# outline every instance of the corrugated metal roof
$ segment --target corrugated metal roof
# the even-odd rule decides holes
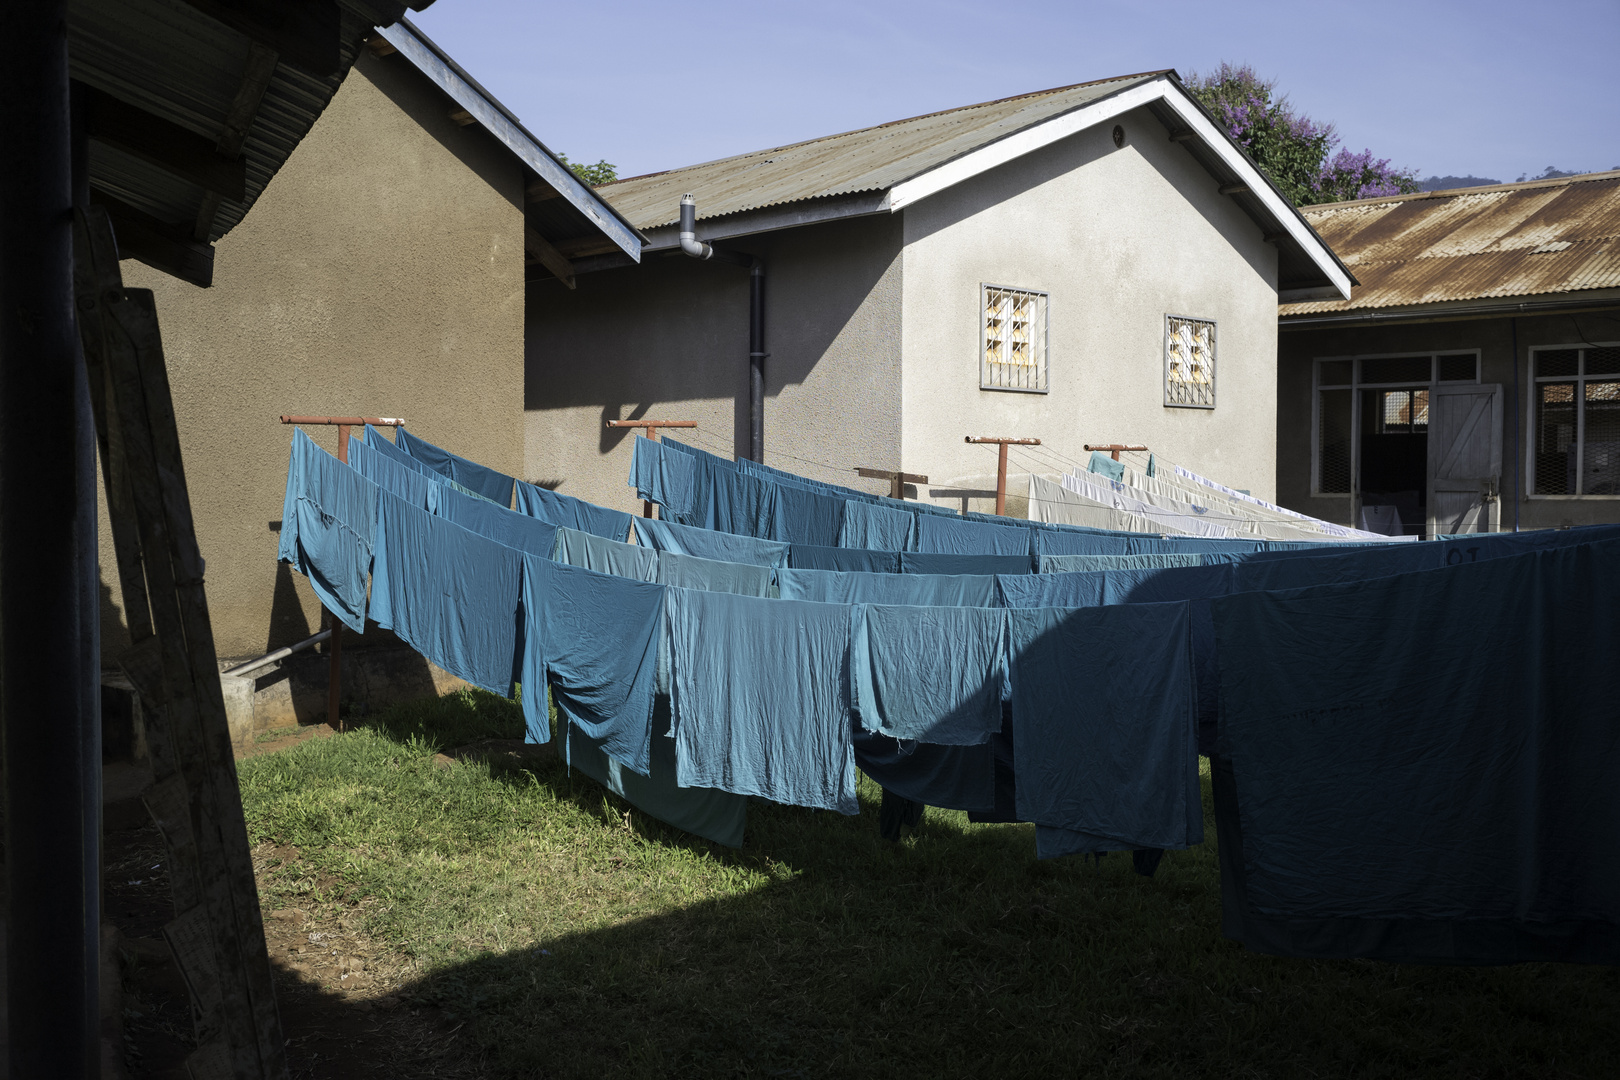
[[[640,230],[676,223],[682,193],[695,193],[700,219],[808,199],[885,189],[999,139],[1168,72],[1159,71],[1091,82],[978,104],[659,173],[624,179],[596,190]]]
[[[71,77],[214,142],[222,138],[248,69],[253,42],[248,35],[213,18],[185,0],[73,0],[69,7],[69,48]],[[200,241],[214,242],[238,223],[334,95],[373,25],[397,20],[407,4],[390,0],[338,0],[338,64],[335,71],[319,77],[286,60],[278,60],[240,147],[246,166],[246,195],[240,200],[222,199]],[[111,146],[94,144],[91,155],[91,185],[187,234],[197,227],[198,212],[206,193],[194,183]]]
[[[1351,299],[1280,305],[1280,317],[1504,297],[1525,296],[1620,287],[1620,172],[1605,172],[1558,179],[1303,207],[1302,213],[1359,279]]]

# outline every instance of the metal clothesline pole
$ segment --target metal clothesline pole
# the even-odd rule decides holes
[[[694,421],[659,421],[637,420],[608,420],[605,426],[610,429],[635,428],[645,429],[647,438],[653,441],[658,441],[658,428],[697,428],[698,424]],[[645,499],[643,516],[650,519],[653,515],[653,503]]]
[[[1092,444],[1083,444],[1083,449],[1087,451],[1105,451],[1110,452],[1113,461],[1120,461],[1120,451],[1148,452],[1149,448],[1145,445],[1133,444]]]
[[[334,426],[338,428],[338,459],[347,464],[347,449],[351,428],[358,427],[363,434],[365,426],[402,428],[405,424],[405,418],[346,416],[299,416],[282,414],[279,419],[285,425]],[[328,724],[334,731],[344,730],[339,708],[341,684],[341,630],[343,625],[336,612],[328,612],[329,659]]]
[[[1008,445],[1041,445],[1041,440],[1032,438],[980,437],[967,436],[964,442],[976,444],[998,444],[998,465],[995,513],[999,516],[1004,514],[1005,504]]]
[[[904,485],[908,483],[916,485],[929,483],[929,479],[926,475],[905,473],[901,471],[883,470],[855,466],[854,470],[860,477],[887,480],[891,485],[890,497],[904,502]]]

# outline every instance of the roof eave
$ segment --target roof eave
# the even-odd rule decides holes
[[[1486,297],[1377,308],[1356,308],[1295,314],[1279,313],[1279,330],[1301,330],[1328,327],[1368,326],[1390,323],[1412,323],[1467,320],[1472,319],[1555,314],[1599,308],[1620,308],[1620,287],[1551,293],[1529,294],[1516,297]]]

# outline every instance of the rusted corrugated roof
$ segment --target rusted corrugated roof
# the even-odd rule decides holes
[[[1540,181],[1303,207],[1302,214],[1360,280],[1350,299],[1280,305],[1280,317],[1504,297],[1526,296],[1620,287],[1620,171]]]
[[[1161,71],[1101,80],[973,105],[678,169],[621,180],[598,188],[598,192],[640,230],[676,223],[682,193],[695,193],[700,219],[821,197],[885,189],[1003,137],[1165,73]]]

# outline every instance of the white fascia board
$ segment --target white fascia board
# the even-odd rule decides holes
[[[1351,298],[1351,282],[1323,242],[1237,147],[1166,77],[1161,76],[1015,133],[891,187],[889,195],[889,208],[895,211],[986,171],[1130,111],[1160,101],[1165,101],[1190,130],[1197,134],[1248,187],[1286,233],[1304,249],[1345,300]]]
[[[465,80],[401,22],[376,29],[378,33],[539,176],[580,212],[631,258],[640,262],[641,240],[637,232],[616,216],[592,190],[529,135],[516,125],[482,93]]]

